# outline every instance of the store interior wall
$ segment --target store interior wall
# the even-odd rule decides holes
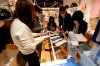
[[[63,0],[63,4],[65,7],[66,4],[70,6],[72,2],[76,2],[78,5],[80,2],[80,0]]]
[[[92,17],[96,17],[99,16],[100,12],[100,0],[94,0],[93,6],[91,11],[91,15]]]
[[[81,0],[81,2],[79,6],[79,9],[83,11],[84,15],[84,20],[89,23],[91,16],[90,16],[93,5],[93,1],[95,0]]]
[[[0,7],[6,7],[6,0],[0,0]]]

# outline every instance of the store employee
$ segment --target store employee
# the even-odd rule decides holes
[[[40,66],[39,59],[35,50],[36,50],[36,46],[41,42],[43,41],[42,37],[41,40],[37,42],[34,41],[33,35],[31,31],[32,28],[35,27],[35,20],[34,22],[35,13],[33,9],[34,9],[34,7],[32,3],[26,0],[17,0],[15,10],[15,17],[12,21],[11,28],[11,36],[13,40],[13,41],[16,45],[18,47],[19,51],[22,55],[24,59],[24,60],[28,62],[29,66]]]

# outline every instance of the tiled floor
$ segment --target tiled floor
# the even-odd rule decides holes
[[[15,50],[14,48],[12,49],[8,46],[5,50],[4,49],[2,53],[0,53],[0,66],[3,66],[9,62],[11,58],[15,58],[18,52],[18,51],[17,47]]]

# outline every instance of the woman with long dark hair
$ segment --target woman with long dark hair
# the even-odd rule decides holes
[[[88,26],[87,22],[83,20],[84,16],[85,15],[81,12],[83,11],[77,10],[79,11],[75,11],[72,16],[71,22],[68,28],[69,31],[73,31],[74,33],[78,34],[82,33],[84,36],[87,30]]]
[[[47,29],[50,31],[56,31],[57,25],[56,25],[54,17],[50,16],[49,21],[47,25]]]
[[[42,37],[41,40],[37,42],[34,40],[33,35],[31,29],[33,29],[35,26],[35,22],[34,18],[35,16],[34,7],[32,3],[27,0],[17,0],[15,10],[15,15],[12,21],[11,26],[11,31],[10,29],[12,39],[14,43],[18,47],[19,51],[24,59],[24,60],[28,62],[29,66],[40,66],[39,59],[36,52],[36,47],[39,43],[43,41]]]

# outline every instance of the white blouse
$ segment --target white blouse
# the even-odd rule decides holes
[[[19,50],[22,54],[27,55],[33,53],[35,51],[37,43],[33,41],[35,40],[34,39],[31,31],[28,26],[23,23],[18,19],[15,19],[11,25],[11,36],[14,43],[15,44],[16,44]],[[38,43],[39,43],[39,42],[38,41]]]

